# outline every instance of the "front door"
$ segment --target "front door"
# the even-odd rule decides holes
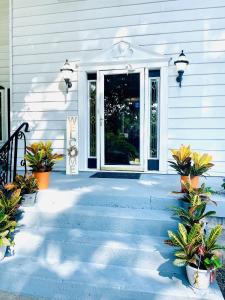
[[[100,96],[101,100],[100,109],[100,142],[101,170],[131,170],[142,171],[144,170],[143,151],[144,97],[144,69],[138,69],[128,73],[126,70],[101,71],[100,74]]]

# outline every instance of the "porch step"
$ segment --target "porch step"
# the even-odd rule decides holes
[[[92,240],[83,241],[79,238],[71,240],[70,241],[69,236],[67,240],[63,240],[63,232],[60,236],[62,240],[49,239],[48,234],[42,235],[33,234],[29,231],[17,233],[15,240],[14,255],[15,256],[7,257],[7,268],[12,264],[21,269],[20,263],[23,261],[22,257],[31,263],[45,260],[50,257],[54,260],[59,255],[61,260],[68,260],[75,261],[80,264],[86,262],[101,264],[106,266],[111,265],[129,267],[133,268],[133,267],[150,270],[158,270],[160,273],[183,274],[183,269],[175,267],[172,263],[174,257],[173,253],[174,249],[164,244],[164,237],[144,237],[144,244],[130,244],[125,242],[126,234],[122,240],[122,235],[120,236],[121,240],[119,241],[114,240],[111,235],[107,237],[99,232],[95,232],[98,236],[98,240],[96,243],[94,236]]]
[[[168,228],[172,229],[172,230],[177,228],[177,221],[171,217],[171,213],[167,211],[155,210],[134,209],[105,207],[97,206],[80,206],[78,205],[68,210],[60,212],[57,207],[45,207],[28,209],[24,209],[25,213],[23,218],[19,222],[19,226],[34,227],[40,227],[42,226],[55,227],[63,229],[74,228],[74,229],[98,231],[113,232],[148,235],[163,236],[167,235]],[[49,211],[56,209],[55,213]]]
[[[186,279],[179,274],[179,278],[170,274],[159,275],[156,271],[135,268],[119,267],[107,265],[84,263],[81,264],[69,261],[63,261],[60,257],[58,262],[54,264],[44,261],[37,264],[23,261],[20,268],[13,266],[0,273],[0,289],[15,293],[23,293],[41,298],[55,300],[97,299],[112,300],[119,299],[140,300],[179,300],[183,299],[214,300],[221,300],[223,299],[219,290],[217,284],[213,284],[208,291],[194,291],[188,287]],[[67,268],[62,267],[67,263]],[[4,263],[1,268],[3,269]]]
[[[142,192],[138,194],[134,194],[128,195],[121,193],[122,194],[114,193],[109,193],[104,190],[100,192],[94,193],[84,192],[86,191],[72,191],[66,192],[62,191],[52,194],[51,190],[44,192],[39,192],[38,197],[38,202],[40,206],[46,203],[46,197],[51,205],[58,204],[62,199],[69,205],[73,205],[92,206],[115,207],[125,208],[144,209],[151,209],[168,210],[172,206],[179,205],[178,197],[180,196],[170,193],[168,195],[160,196],[150,196],[150,193]]]

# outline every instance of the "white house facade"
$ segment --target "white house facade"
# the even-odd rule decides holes
[[[78,116],[79,123],[78,134],[78,152],[79,170],[132,171],[170,173],[167,161],[170,157],[169,149],[178,147],[182,144],[191,145],[193,150],[210,153],[213,157],[215,165],[211,175],[225,175],[225,4],[223,0],[200,0],[194,1],[172,0],[43,0],[0,0],[0,99],[1,141],[7,140],[7,131],[16,129],[23,122],[29,122],[28,143],[43,140],[52,140],[54,149],[61,153],[67,153],[66,136],[67,117]],[[183,49],[189,63],[180,86],[176,80],[177,70],[174,63]],[[72,70],[71,86],[68,91],[61,70],[67,59]],[[58,168],[64,170],[66,162],[64,160]]]

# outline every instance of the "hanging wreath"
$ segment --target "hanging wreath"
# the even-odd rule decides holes
[[[67,149],[68,153],[68,154],[70,158],[74,158],[77,157],[78,153],[78,150],[76,146],[71,146]]]

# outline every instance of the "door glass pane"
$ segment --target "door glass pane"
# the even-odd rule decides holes
[[[104,75],[104,114],[105,136],[105,165],[140,165],[140,73],[133,73],[130,74]]]
[[[159,126],[159,79],[155,78],[156,79],[150,79],[150,158],[158,158],[158,152]]]
[[[88,81],[89,103],[89,157],[96,157],[96,80],[90,80],[92,81]]]

